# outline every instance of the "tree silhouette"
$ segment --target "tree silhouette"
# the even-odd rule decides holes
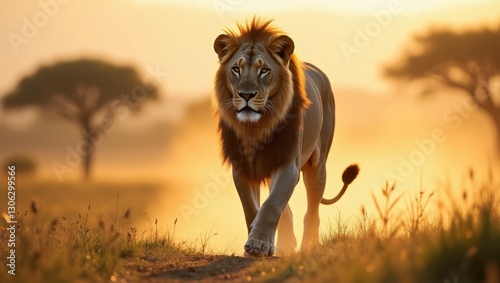
[[[15,89],[3,98],[2,102],[4,109],[12,109],[33,106],[55,114],[77,124],[82,132],[82,140],[85,150],[81,157],[83,164],[84,175],[87,180],[90,176],[92,161],[97,143],[103,136],[104,129],[109,128],[113,118],[118,114],[122,115],[139,109],[141,102],[147,99],[156,99],[158,96],[156,87],[141,80],[135,69],[128,66],[116,66],[100,60],[80,59],[81,60],[59,62],[53,65],[40,67],[35,73],[24,78],[20,81]]]
[[[21,173],[21,174],[32,175],[36,172],[36,165],[35,161],[31,158],[26,156],[15,155],[8,157],[3,164],[5,169],[9,166],[15,166],[16,174]]]
[[[436,90],[443,87],[459,90],[467,95],[491,120],[495,126],[496,134],[497,157],[500,157],[500,49],[500,26],[495,29],[486,28],[458,33],[446,30],[432,30],[426,34],[414,37],[415,51],[406,53],[398,63],[386,67],[384,71],[385,75],[402,80],[417,80],[424,79],[428,86],[424,93],[428,94],[432,93],[437,94]]]

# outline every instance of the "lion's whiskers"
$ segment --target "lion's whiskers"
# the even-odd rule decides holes
[[[269,100],[268,99],[262,109],[262,111],[266,114],[271,113],[277,111],[277,110],[273,102],[274,101]]]
[[[235,108],[233,101],[233,99],[228,99],[226,100],[221,102],[220,105],[223,108],[229,111]]]

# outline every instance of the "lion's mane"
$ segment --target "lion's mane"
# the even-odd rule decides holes
[[[220,103],[231,98],[232,94],[227,87],[227,71],[229,58],[238,55],[238,47],[243,43],[263,44],[271,53],[279,50],[280,46],[273,46],[273,39],[283,34],[283,33],[270,25],[271,21],[261,21],[255,18],[250,22],[238,26],[239,32],[227,30],[228,41],[222,57],[220,59],[220,66],[216,74],[214,91],[215,95],[216,114],[219,118],[218,129],[221,141],[222,157],[225,163],[231,164],[234,170],[250,181],[257,182],[267,181],[273,171],[300,155],[300,131],[302,127],[303,113],[310,103],[306,95],[304,67],[295,54],[292,54],[287,64],[280,61],[278,73],[284,76],[291,75],[291,80],[274,81],[279,84],[279,91],[270,98],[273,102],[274,110],[263,114],[262,119],[257,123],[242,123],[237,120],[234,114],[226,113],[227,109],[221,107]],[[286,106],[287,97],[292,96],[291,103]],[[267,55],[266,60],[276,60]]]

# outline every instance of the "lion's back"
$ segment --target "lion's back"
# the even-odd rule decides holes
[[[306,78],[306,90],[308,99],[312,102],[305,114],[304,121],[304,142],[303,155],[309,156],[315,146],[319,146],[322,154],[326,160],[332,142],[335,128],[335,104],[334,97],[330,82],[326,74],[321,69],[310,63],[304,63],[304,67]]]

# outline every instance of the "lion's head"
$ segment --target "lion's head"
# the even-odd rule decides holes
[[[232,164],[246,162],[235,155],[244,155],[247,163],[255,158],[256,151],[264,140],[268,140],[280,127],[280,136],[289,139],[287,144],[299,143],[295,137],[300,126],[302,112],[309,103],[305,89],[305,78],[302,64],[296,57],[294,53],[294,43],[292,39],[270,25],[271,21],[264,22],[255,18],[245,25],[238,25],[239,32],[229,30],[217,37],[214,43],[214,50],[218,54],[220,65],[215,77],[215,99],[219,120],[219,129],[221,133],[224,159]],[[290,133],[282,133],[281,123],[290,129]],[[279,164],[289,157],[279,158]],[[239,151],[231,154],[235,147]],[[272,147],[266,142],[266,147]]]
[[[259,34],[252,34],[240,27],[241,35],[237,36],[233,33],[219,35],[215,41],[214,48],[219,56],[221,67],[217,75],[218,82],[222,84],[217,86],[217,97],[221,107],[220,111],[224,118],[230,120],[235,117],[237,121],[244,123],[248,122],[253,123],[258,122],[264,114],[271,114],[271,116],[283,116],[290,106],[292,98],[292,76],[287,66],[294,49],[294,42],[287,35],[277,35],[267,30],[262,26]]]

